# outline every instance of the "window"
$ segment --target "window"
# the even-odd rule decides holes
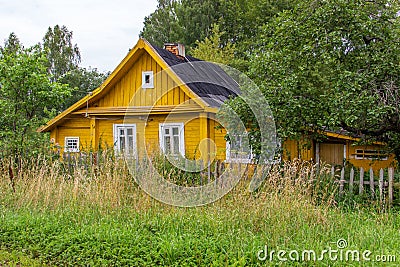
[[[229,135],[230,140],[226,142],[226,157],[227,161],[236,161],[244,163],[249,163],[253,160],[255,155],[254,155],[251,147],[249,147],[249,144],[245,144],[245,140],[249,141],[248,138],[243,138],[248,135],[247,134],[246,132],[245,134],[239,135]]]
[[[360,160],[364,159],[373,160],[388,160],[388,155],[384,151],[361,149],[356,149],[355,158],[356,159],[360,159]]]
[[[143,71],[142,74],[142,88],[145,89],[149,89],[154,88],[153,71]]]
[[[185,149],[184,142],[184,123],[164,123],[160,125],[159,132],[160,146],[161,150],[166,154],[175,155],[180,155],[184,156],[185,154],[184,147]]]
[[[65,152],[78,152],[80,151],[79,147],[80,147],[79,141],[79,137],[65,137]]]
[[[136,125],[134,124],[115,124],[114,127],[114,146],[116,151],[126,156],[132,157],[136,157]]]

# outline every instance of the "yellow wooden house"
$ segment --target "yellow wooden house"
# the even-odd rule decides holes
[[[184,45],[178,44],[166,44],[163,49],[154,46],[144,39],[140,39],[137,43],[101,86],[71,106],[38,130],[42,132],[50,132],[51,141],[64,152],[80,152],[102,148],[111,148],[118,152],[135,157],[145,154],[159,153],[160,149],[164,152],[181,155],[191,159],[213,160],[215,158],[224,160],[226,156],[225,130],[217,127],[215,116],[218,109],[225,100],[240,93],[238,86],[221,68],[214,64],[198,65],[201,60],[185,55]]]
[[[241,93],[238,84],[218,66],[186,55],[183,45],[174,43],[164,45],[163,50],[141,38],[101,86],[57,116],[38,130],[42,132],[50,132],[51,141],[63,152],[77,152],[96,151],[100,148],[110,148],[117,152],[137,158],[144,154],[150,155],[162,152],[182,155],[189,159],[218,160],[232,160],[237,159],[225,139],[226,131],[216,122],[216,114],[222,103],[230,97],[235,97]],[[283,142],[283,159],[288,160],[298,158],[305,160],[322,161],[336,165],[350,163],[356,167],[373,168],[384,168],[394,164],[394,157],[385,153],[380,144],[368,146],[353,145],[358,139],[341,132],[325,132],[327,139],[319,143],[306,137],[301,141],[287,140]],[[240,156],[241,162],[251,162],[253,154]]]

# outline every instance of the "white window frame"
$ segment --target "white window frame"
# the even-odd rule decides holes
[[[142,89],[150,89],[154,88],[154,75],[153,71],[143,71],[142,74]],[[149,78],[148,82],[146,82],[146,76],[150,77]]]
[[[184,123],[160,123],[159,126],[159,140],[160,148],[163,153],[165,153],[165,149],[164,136],[165,136],[164,131],[165,128],[170,128],[172,133],[172,128],[177,127],[178,127],[179,141],[179,145],[178,149],[180,154],[184,157],[185,155],[185,148],[184,129]]]
[[[69,137],[65,137],[64,150],[66,152],[71,152],[75,153],[76,152],[80,152],[80,138],[75,136],[67,136]],[[77,145],[77,147],[75,148],[69,147],[68,142],[69,140],[74,141],[76,141]]]
[[[120,131],[119,133],[120,128],[124,128],[125,130],[128,128],[132,128],[133,130],[133,135],[132,133],[133,139],[133,153],[131,154],[125,153],[124,156],[129,157],[136,158],[137,156],[137,133],[136,124],[114,124],[113,127],[113,135],[114,145],[114,149],[116,153],[121,154],[122,148],[121,150],[121,145],[119,141],[120,137]],[[128,145],[127,141],[125,142],[125,149]],[[130,151],[128,150],[124,149],[126,150],[124,151]],[[125,138],[127,137],[125,134]]]
[[[246,155],[245,157],[241,157],[237,158],[238,157],[232,157],[231,149],[231,145],[230,141],[226,141],[226,161],[229,162],[249,163],[250,163],[254,160],[255,156],[253,152],[253,150],[251,146],[250,147],[250,154]]]

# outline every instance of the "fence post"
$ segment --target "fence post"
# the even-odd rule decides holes
[[[389,207],[392,204],[393,200],[393,188],[394,172],[394,168],[392,167],[391,166],[388,170],[388,186],[389,202]]]
[[[211,163],[209,159],[208,161],[207,171],[208,179],[208,183],[210,183],[211,177],[211,165],[210,167]]]
[[[370,180],[369,178],[370,185],[371,195],[373,198],[375,194],[374,183],[374,175],[372,167],[371,166],[369,171],[370,173]]]
[[[383,181],[384,177],[384,170],[381,168],[379,172],[379,191],[380,205],[382,205],[383,201],[383,193],[384,179]]]
[[[339,183],[339,195],[342,196],[343,194],[344,185],[345,181],[345,169],[346,168],[342,167],[340,180]]]
[[[352,167],[350,172],[350,176],[349,189],[350,193],[353,194],[354,182],[354,168]]]
[[[219,160],[217,160],[216,159],[215,164],[214,168],[215,166],[214,171],[214,177],[215,179],[219,178],[219,171],[218,173],[219,169],[219,165],[218,167],[219,163]]]
[[[200,175],[200,186],[204,185],[203,184],[204,170],[203,172],[204,164],[204,163],[202,159],[199,160],[200,166],[200,173],[199,171]],[[192,187],[194,184],[193,182]]]
[[[363,193],[364,179],[364,170],[361,166],[360,171],[359,187],[359,194],[361,195]]]

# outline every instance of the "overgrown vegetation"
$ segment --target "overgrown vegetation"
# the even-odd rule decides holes
[[[150,175],[154,171],[143,168],[134,173],[129,172],[124,160],[107,160],[88,169],[77,167],[72,175],[65,175],[65,162],[41,157],[22,162],[11,185],[8,173],[9,163],[6,159],[1,162],[0,191],[0,249],[14,255],[19,253],[46,264],[60,266],[106,265],[111,266],[183,266],[224,266],[228,265],[249,266],[280,263],[276,257],[273,262],[258,260],[258,252],[267,245],[270,250],[298,250],[313,249],[320,252],[329,246],[336,248],[334,243],[341,238],[346,239],[351,249],[363,251],[367,249],[376,254],[394,255],[400,250],[398,244],[400,220],[396,208],[384,213],[377,205],[364,205],[358,203],[341,207],[336,197],[335,184],[331,178],[329,168],[321,168],[317,173],[314,165],[300,162],[274,167],[263,187],[253,194],[247,191],[248,181],[243,181],[230,193],[220,200],[210,205],[198,208],[177,208],[160,203],[144,193],[134,182],[136,175]],[[322,263],[340,267],[344,261],[330,261],[327,257]],[[314,261],[297,261],[290,264],[310,266],[315,265]],[[311,173],[318,174],[310,180]]]
[[[0,119],[0,144],[1,156],[24,157],[38,156],[43,146],[49,146],[49,139],[48,135],[36,133],[37,128],[87,94],[99,86],[105,78],[105,74],[100,73],[94,68],[87,69],[79,67],[80,59],[80,53],[77,45],[72,43],[72,32],[65,27],[56,25],[53,30],[50,26],[43,39],[43,44],[39,43],[29,48],[25,48],[15,33],[11,33],[3,46],[0,46],[0,111],[2,115]]]
[[[305,132],[316,139],[326,138],[320,133],[327,129],[336,131],[345,130],[351,135],[362,138],[365,143],[380,142],[387,144],[387,149],[400,160],[399,64],[400,60],[399,35],[400,29],[399,2],[392,0],[364,1],[336,0],[323,1],[319,0],[288,1],[284,0],[214,1],[182,0],[160,0],[157,10],[145,18],[142,36],[160,46],[166,42],[181,42],[187,45],[189,53],[205,60],[210,60],[235,67],[253,79],[263,92],[272,109],[280,139],[299,139]],[[237,97],[230,105],[240,115],[247,128],[253,129],[254,117]],[[255,141],[253,147],[259,143],[257,129],[250,134]]]

